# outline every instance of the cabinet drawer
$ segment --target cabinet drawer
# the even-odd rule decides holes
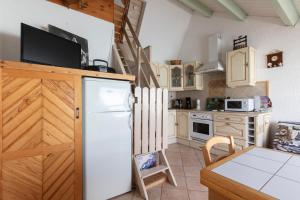
[[[234,140],[235,146],[235,150],[238,151],[243,150],[246,146],[247,148],[247,144],[245,140],[235,139]],[[213,147],[220,150],[221,150],[229,152],[228,151],[228,145],[226,144],[218,144]]]
[[[248,117],[246,116],[235,115],[223,114],[218,114],[214,115],[214,121],[223,121],[228,122],[243,123],[247,123],[248,119]]]
[[[242,124],[229,122],[219,122],[215,121],[214,124],[214,134],[216,135],[225,136],[229,136],[231,135],[235,137],[235,138],[246,139],[247,133],[247,128],[246,124]]]

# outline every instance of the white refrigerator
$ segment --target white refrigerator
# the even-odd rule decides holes
[[[117,81],[104,79],[90,78],[83,78],[83,88],[84,96],[83,103],[84,107],[83,118],[83,139],[84,179],[84,200],[105,200],[125,193],[131,190],[132,175],[131,156],[131,144],[132,140],[131,136],[132,114],[132,96],[130,83],[125,81]]]

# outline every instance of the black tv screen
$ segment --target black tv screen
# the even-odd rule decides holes
[[[22,23],[21,26],[21,61],[24,62],[39,64],[51,65],[65,67],[76,68],[81,69],[81,48],[80,44],[71,41],[42,30],[33,27]]]

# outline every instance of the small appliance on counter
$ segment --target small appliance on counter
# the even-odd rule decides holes
[[[186,97],[186,102],[185,103],[186,105],[186,109],[191,109],[192,108],[192,104],[191,97]]]
[[[101,72],[116,73],[116,71],[112,68],[108,66],[108,62],[104,60],[100,59],[94,59],[93,61],[93,65],[91,65],[83,67],[86,70],[96,71]],[[105,65],[96,65],[96,61],[97,62],[105,63]]]
[[[212,98],[207,98],[206,106],[206,110],[209,111],[224,111],[224,106],[225,98],[223,97],[210,97]]]
[[[225,99],[225,111],[232,111],[245,112],[249,112],[254,111],[254,99],[248,98],[244,99]]]
[[[183,103],[182,99],[176,99],[175,101],[174,108],[178,109],[182,109],[183,107]]]
[[[272,107],[272,103],[269,97],[267,96],[254,96],[254,111],[259,112],[264,112],[269,111]]]

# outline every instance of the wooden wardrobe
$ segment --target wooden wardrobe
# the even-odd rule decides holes
[[[0,167],[1,188],[0,199],[7,200],[36,200],[40,199],[67,200],[77,200],[82,199],[82,110],[82,76],[91,76],[100,77],[103,75],[106,79],[108,74],[61,68],[27,64],[16,62],[1,61],[0,75],[1,79],[0,96],[0,156],[1,160]],[[134,76],[112,75],[112,79],[127,79],[134,80]]]

